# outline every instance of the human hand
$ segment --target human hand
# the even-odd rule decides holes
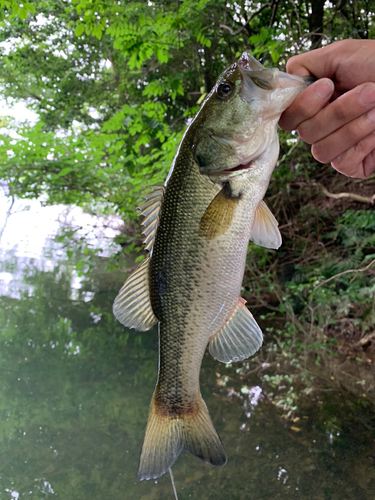
[[[298,96],[292,104],[282,115],[279,124],[285,131],[297,129],[301,139],[312,145],[311,151],[315,159],[323,163],[331,163],[336,170],[350,177],[364,178],[370,176],[375,170],[375,40],[344,40],[310,52],[293,57],[287,62],[287,72],[298,75],[312,75],[319,79]]]

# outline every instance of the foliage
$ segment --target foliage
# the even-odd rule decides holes
[[[300,396],[318,387],[335,389],[344,387],[366,403],[375,404],[372,363],[375,359],[374,343],[365,342],[361,344],[362,339],[371,338],[375,323],[375,219],[373,210],[345,209],[336,202],[330,207],[342,210],[342,216],[333,221],[326,217],[324,225],[309,236],[305,232],[293,242],[291,247],[277,253],[251,246],[245,282],[246,298],[257,305],[261,304],[264,312],[262,318],[266,322],[268,337],[271,342],[266,349],[273,365],[277,363],[277,374],[264,374],[263,379],[271,385],[271,395],[276,403],[282,407],[286,415],[292,416]],[[307,191],[306,213],[321,217],[317,208],[319,198],[310,198]],[[289,225],[293,225],[300,214],[293,217],[289,216]],[[304,249],[300,245],[300,237],[304,240]],[[282,313],[282,320],[276,318],[277,313]],[[308,220],[304,214],[305,225]],[[371,187],[375,183],[370,180]]]
[[[243,50],[251,50],[256,56],[265,58],[265,64],[283,64],[290,55],[313,46],[347,36],[371,37],[373,15],[365,1],[351,5],[334,3],[320,12],[318,2],[234,2],[203,0],[172,2],[121,2],[109,3],[104,0],[77,0],[73,3],[45,0],[31,3],[18,4],[12,1],[1,1],[3,19],[0,50],[2,95],[12,104],[22,101],[37,114],[36,124],[18,123],[4,117],[0,148],[0,176],[12,195],[24,197],[44,196],[47,203],[62,203],[105,207],[128,218],[135,215],[134,208],[146,185],[163,182],[189,117],[195,113],[201,96],[210,90],[219,74],[238,57]]]

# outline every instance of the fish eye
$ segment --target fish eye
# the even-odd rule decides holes
[[[229,97],[232,94],[233,90],[232,85],[227,82],[224,82],[219,85],[217,89],[217,94],[221,99],[225,99]]]

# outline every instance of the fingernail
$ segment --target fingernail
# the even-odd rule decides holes
[[[361,104],[366,105],[372,104],[375,103],[375,85],[372,83],[369,83],[365,84],[360,93],[359,100]]]
[[[333,82],[329,80],[325,79],[326,80],[319,81],[316,83],[316,87],[315,91],[318,96],[322,99],[327,99],[332,94],[333,90]]]

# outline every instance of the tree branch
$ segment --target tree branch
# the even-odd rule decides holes
[[[240,33],[245,29],[246,29],[249,24],[254,17],[258,15],[261,11],[268,7],[272,7],[272,3],[266,3],[257,11],[253,13],[250,17],[251,18],[246,19],[246,23],[243,25],[236,31],[235,31],[230,27],[225,24],[219,24],[219,27],[225,29],[230,32],[231,36],[236,36]]]
[[[279,2],[279,0],[273,0],[271,5],[272,9],[271,18],[270,17],[269,27],[271,28],[275,21],[277,10]]]
[[[371,197],[366,197],[353,193],[344,192],[338,193],[333,193],[329,192],[325,186],[320,183],[313,182],[312,185],[316,186],[328,197],[334,199],[349,198],[359,202],[364,203],[375,204],[375,194],[370,198]]]
[[[324,281],[312,289],[315,291],[323,285],[331,281],[336,278],[346,274],[353,273],[363,272],[367,270],[375,263],[375,259],[373,259],[366,267],[358,269],[352,269],[341,272],[335,275]]]
[[[281,159],[278,160],[277,165],[278,166],[283,163],[286,158],[290,155],[291,155],[294,150],[298,145],[300,142],[300,138],[298,137],[294,144],[291,147],[288,152],[287,152],[283,155]]]

